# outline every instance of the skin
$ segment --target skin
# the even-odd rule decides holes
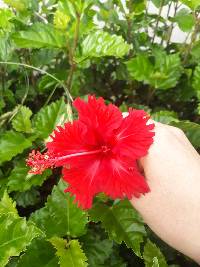
[[[194,260],[200,264],[200,156],[190,143],[185,135],[180,129],[170,126],[164,125],[160,123],[155,123],[155,133],[154,142],[150,148],[147,156],[141,159],[139,163],[143,171],[151,190],[152,191],[139,198],[133,198],[131,201],[132,205],[137,209],[142,216],[144,220],[153,231],[163,240],[171,246]]]

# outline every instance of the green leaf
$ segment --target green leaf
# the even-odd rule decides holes
[[[131,45],[127,44],[123,38],[121,37],[123,36],[112,35],[106,32],[102,31],[99,30],[94,33],[90,33],[84,40],[82,44],[82,57],[84,58],[91,57],[95,57],[112,56],[121,58],[122,57],[128,53],[131,47]]]
[[[0,8],[0,28],[1,28],[7,31],[10,31],[13,25],[12,24],[10,21],[14,16],[14,13],[9,9],[4,9]]]
[[[115,249],[112,252],[109,258],[105,262],[105,263],[101,265],[97,265],[97,267],[127,267],[127,262],[125,262],[125,259],[124,259],[120,256],[118,251],[116,251],[120,249],[120,246],[119,249],[115,245]]]
[[[91,234],[89,231],[90,235],[88,234],[85,236],[83,242],[84,240],[83,248],[86,255],[88,259],[89,266],[96,267],[103,266],[103,265],[107,259],[108,259],[112,252],[113,243],[112,241],[108,239],[100,240],[99,237],[92,232]]]
[[[21,256],[17,265],[17,267],[58,267],[58,259],[55,255],[56,251],[50,242],[49,242],[44,239],[35,239],[27,249],[25,253]]]
[[[30,118],[32,114],[32,112],[29,108],[25,106],[21,106],[18,112],[12,121],[12,125],[15,130],[20,132],[31,133],[32,131],[31,121]]]
[[[48,24],[36,23],[28,28],[26,31],[21,31],[13,35],[13,39],[18,47],[23,48],[62,48],[66,46],[66,41],[64,33],[54,28],[52,25]]]
[[[19,11],[24,11],[27,7],[27,2],[29,1],[25,0],[4,0],[3,2],[14,8]]]
[[[1,134],[0,139],[0,163],[10,160],[15,156],[23,152],[23,150],[31,146],[32,145],[31,141],[23,136],[23,134],[12,131],[8,131],[3,134]]]
[[[188,9],[184,8],[182,8],[176,15],[173,20],[177,22],[179,27],[182,31],[187,32],[191,31],[195,24],[195,19],[194,17]]]
[[[10,256],[18,256],[21,252],[25,250],[28,245],[30,244],[33,239],[42,234],[42,232],[32,224],[26,222],[25,218],[21,218],[19,217],[15,208],[15,202],[11,206],[12,201],[10,200],[6,192],[0,203],[0,230],[1,228],[0,235],[0,266],[4,266],[8,263]]]
[[[4,192],[4,193],[1,199],[0,204],[0,215],[6,213],[4,214],[8,213],[12,213],[14,216],[18,217],[18,214],[16,208],[16,203],[13,201],[12,200],[9,196],[7,192]]]
[[[51,175],[51,170],[45,170],[42,175],[36,174],[38,175],[30,174],[28,173],[29,169],[26,165],[25,160],[23,161],[19,161],[13,170],[8,178],[8,182],[7,186],[8,186],[10,192],[13,191],[18,191],[22,192],[30,189],[33,185],[36,186],[36,185],[40,186],[44,182],[47,177]]]
[[[168,124],[172,122],[173,121],[177,122],[179,121],[177,117],[177,114],[175,112],[166,110],[163,110],[156,112],[152,114],[151,113],[151,118],[156,121],[166,124]]]
[[[10,58],[11,57],[13,48],[10,41],[9,35],[6,33],[4,34],[0,34],[0,60],[4,61],[8,61]]]
[[[200,64],[198,64],[195,69],[194,72],[192,83],[193,88],[196,90],[197,94],[199,97],[200,100]]]
[[[199,4],[199,0],[180,0],[180,2],[181,2],[192,9],[192,10],[196,10],[197,8],[198,6],[199,8],[200,2]]]
[[[139,54],[138,56],[126,62],[127,68],[129,72],[130,76],[138,81],[144,81],[144,83],[149,83],[149,79],[153,72],[154,68],[152,64],[146,55],[142,54]]]
[[[153,4],[158,8],[162,6],[168,5],[167,4],[171,1],[169,0],[152,0]]]
[[[150,78],[150,83],[153,87],[161,89],[166,89],[173,88],[177,84],[182,73],[182,68],[181,61],[179,55],[180,54],[172,54],[168,55],[164,52],[157,50],[156,51],[155,55],[154,53],[155,59],[154,72]]]
[[[191,52],[192,58],[195,62],[199,63],[200,55],[200,42],[199,40],[195,42],[194,41]]]
[[[54,22],[55,28],[62,30],[66,30],[67,27],[70,20],[70,17],[66,14],[60,10],[57,10],[54,15]]]
[[[47,138],[53,131],[56,127],[58,125],[63,125],[64,122],[66,122],[67,116],[67,106],[65,103],[63,98],[61,98],[61,99],[55,102],[54,102],[47,106],[41,109],[36,115],[33,120],[34,128],[36,133],[42,138]]]
[[[68,235],[75,237],[83,235],[85,232],[85,228],[87,221],[87,214],[76,206],[73,201],[73,197],[70,197],[69,193],[64,193],[64,188],[66,187],[61,181],[58,186],[55,186],[53,190],[51,195],[49,196],[47,201],[45,207],[33,213],[31,217],[31,221],[35,222],[37,226],[41,229],[46,233],[47,237],[51,237],[55,235],[62,237]]]
[[[83,251],[82,250],[78,240],[72,240],[68,242],[65,240],[58,237],[54,237],[50,239],[50,241],[56,249],[57,250],[56,255],[58,256],[59,260],[60,267],[86,267],[88,266],[87,261],[87,259]]]
[[[131,17],[135,15],[138,15],[144,12],[146,8],[147,2],[147,0],[135,0],[137,1],[132,1],[131,5],[130,6],[130,10],[132,14],[131,13]]]
[[[168,266],[166,261],[162,253],[158,247],[149,240],[148,240],[146,244],[145,244],[143,256],[145,263],[145,267],[166,267]]]
[[[93,221],[101,221],[103,226],[108,233],[110,239],[120,244],[124,241],[126,243],[127,247],[132,248],[136,255],[141,256],[140,249],[140,245],[143,241],[143,237],[146,236],[146,233],[144,225],[140,217],[137,212],[133,209],[132,205],[126,199],[110,207],[101,203],[97,203],[90,212]]]
[[[31,189],[24,192],[18,192],[14,195],[13,199],[14,198],[17,203],[18,206],[24,207],[24,208],[28,206],[32,206],[36,204],[40,201],[40,196],[39,191],[34,188],[31,188]]]
[[[194,147],[199,148],[200,146],[200,126],[199,124],[188,121],[181,121],[177,122],[171,122],[170,124],[183,130]]]
[[[179,55],[175,54],[167,55],[164,51],[160,52],[159,49],[155,55],[155,64],[151,63],[149,59],[146,55],[139,55],[127,62],[126,62],[129,73],[131,78],[139,81],[143,81],[145,84],[149,84],[153,87],[157,89],[166,89],[173,88],[177,83],[180,77],[182,72],[182,68]]]

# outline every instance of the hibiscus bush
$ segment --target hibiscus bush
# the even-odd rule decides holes
[[[125,1],[119,0],[3,0],[0,10],[0,200],[0,266],[15,267],[82,267],[89,266],[94,267],[107,266],[111,267],[140,266],[152,267],[181,266],[196,266],[194,262],[161,241],[148,227],[127,199],[112,199],[108,195],[115,197],[115,192],[97,194],[90,209],[83,209],[74,202],[74,196],[64,190],[68,186],[62,178],[63,174],[60,166],[65,165],[65,173],[71,168],[65,163],[56,165],[56,161],[38,162],[43,171],[39,171],[34,151],[31,162],[29,154],[33,150],[40,150],[43,155],[38,154],[37,160],[53,160],[50,154],[46,154],[46,147],[53,147],[50,142],[54,137],[53,130],[58,129],[62,132],[64,128],[56,128],[77,119],[78,115],[72,104],[74,99],[79,98],[86,101],[89,94],[104,98],[107,104],[114,104],[123,112],[128,111],[128,107],[145,110],[155,120],[181,128],[186,134],[196,149],[200,149],[200,63],[200,41],[199,37],[200,23],[200,8],[198,0],[129,0]],[[82,164],[82,173],[74,171],[72,179],[80,178],[90,167],[90,160],[87,164]],[[93,119],[86,122],[92,128],[98,114],[93,110],[86,115]],[[174,39],[176,30],[183,31],[185,40],[180,42]],[[80,128],[76,135],[77,146],[80,150],[81,134],[85,130]],[[56,143],[53,152],[59,147],[63,148],[66,144],[60,135],[60,143]],[[75,145],[68,135],[67,143],[69,147]],[[108,127],[102,123],[102,133],[106,134]],[[92,140],[92,135],[84,135],[84,139]],[[33,167],[31,174],[27,164]],[[76,167],[75,157],[72,165]],[[76,184],[82,186],[77,179]],[[87,197],[81,193],[82,198]],[[81,164],[77,158],[77,164]],[[53,166],[58,168],[46,168]]]

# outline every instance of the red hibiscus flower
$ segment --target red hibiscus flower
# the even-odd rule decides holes
[[[127,117],[123,118],[122,114],[118,108],[113,104],[105,105],[103,98],[96,99],[94,96],[88,96],[88,103],[78,98],[73,103],[74,107],[78,110],[79,118],[72,123],[68,122],[62,127],[58,126],[51,137],[53,141],[46,143],[47,152],[43,154],[33,151],[29,156],[27,163],[31,168],[31,173],[41,173],[47,168],[63,166],[63,178],[69,185],[66,191],[75,196],[75,200],[82,208],[86,209],[91,207],[94,196],[99,193],[103,192],[115,200],[117,198],[122,199],[126,197],[130,199],[134,196],[138,197],[150,190],[144,178],[139,171],[136,160],[146,155],[150,146],[153,141],[154,132],[152,132],[154,124],[147,124],[149,117],[143,110],[134,110],[130,109]]]

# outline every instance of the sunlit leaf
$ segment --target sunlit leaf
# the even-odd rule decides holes
[[[21,31],[13,35],[13,39],[18,47],[23,48],[61,48],[66,46],[66,43],[65,36],[63,33],[56,29],[51,25],[49,24],[37,23],[32,26],[31,26],[25,31]]]
[[[193,15],[188,9],[184,8],[182,8],[176,15],[173,20],[177,22],[180,29],[185,32],[191,31],[195,24],[195,19]]]
[[[182,69],[179,54],[174,54],[168,55],[164,52],[155,54],[155,65],[150,61],[147,55],[141,54],[130,60],[126,62],[129,73],[131,78],[139,81],[143,81],[145,84],[149,84],[153,87],[157,89],[166,89],[173,88],[177,83],[182,73]]]
[[[22,153],[24,149],[25,149],[31,146],[32,144],[32,142],[22,134],[12,131],[7,131],[3,134],[1,134],[0,139],[0,163],[7,161],[11,159],[18,154]]]
[[[33,120],[35,132],[41,137],[43,138],[47,138],[53,131],[56,127],[58,125],[63,125],[67,118],[67,106],[65,103],[63,98],[61,98],[61,99],[55,102],[54,102],[47,106],[41,109],[35,116]]]
[[[87,214],[76,206],[73,202],[73,198],[69,196],[70,195],[63,192],[65,187],[61,181],[58,186],[55,186],[53,190],[51,195],[49,196],[47,201],[45,207],[33,213],[31,217],[31,221],[34,221],[38,227],[46,233],[47,237],[51,237],[55,235],[62,237],[68,235],[75,237],[83,235],[85,232],[85,228],[87,221]]]
[[[52,237],[50,240],[50,241],[56,249],[57,250],[56,255],[58,256],[59,260],[60,267],[86,267],[88,266],[87,261],[87,259],[80,245],[78,240],[72,240],[68,242],[65,240],[58,237]]]
[[[200,3],[199,0],[180,0],[180,2],[181,2],[192,9],[193,10],[195,10],[198,6],[199,8]]]
[[[12,121],[12,125],[15,130],[21,132],[29,133],[33,131],[32,130],[31,122],[30,118],[32,114],[32,112],[28,107],[24,106],[21,106],[17,114]]]
[[[95,32],[88,35],[84,40],[82,44],[82,57],[100,57],[107,56],[122,57],[128,53],[131,47],[121,36],[113,35],[112,35],[107,32],[101,31],[100,30]]]
[[[21,252],[25,250],[28,245],[30,244],[33,239],[42,234],[42,232],[31,223],[27,223],[25,219],[19,217],[15,208],[15,202],[11,207],[11,201],[5,193],[3,198],[0,203],[0,227],[1,228],[0,235],[0,266],[4,266],[8,263],[10,256],[18,256]],[[1,207],[2,205],[4,208]]]
[[[54,15],[54,24],[56,28],[62,30],[66,30],[67,27],[70,20],[70,17],[66,14],[59,10],[57,10]]]
[[[30,171],[29,167],[26,167],[25,160],[23,161],[19,161],[14,168],[8,178],[8,185],[7,183],[10,192],[13,191],[18,191],[22,192],[30,189],[33,185],[36,186],[36,185],[40,186],[47,178],[51,174],[51,170],[47,170],[42,174],[41,175],[39,174],[36,175],[28,173],[29,169]]]
[[[11,22],[9,21],[14,17],[14,13],[9,9],[4,9],[0,8],[0,30],[1,28],[7,31],[11,30],[12,26],[13,26]]]
[[[19,11],[24,11],[27,7],[27,5],[28,1],[26,0],[4,0],[4,4],[5,3]]]
[[[149,240],[148,240],[146,244],[145,244],[143,256],[145,263],[145,267],[166,267],[168,266],[166,261],[162,253],[158,247]]]

